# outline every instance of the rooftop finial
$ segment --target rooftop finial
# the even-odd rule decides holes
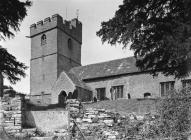
[[[66,9],[66,21],[68,17],[67,16],[67,6]]]
[[[79,9],[77,9],[76,12],[77,20],[79,17]]]

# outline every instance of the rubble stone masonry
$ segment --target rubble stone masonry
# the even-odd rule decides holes
[[[3,77],[0,71],[0,96],[3,92]]]
[[[23,115],[24,111],[24,95],[19,94],[14,97],[10,97],[5,95],[1,100],[0,98],[0,109],[1,122],[0,124],[2,128],[3,126],[7,133],[13,133],[20,132],[22,129],[22,125],[24,114]]]

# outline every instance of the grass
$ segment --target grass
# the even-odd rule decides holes
[[[109,100],[102,101],[86,104],[84,104],[84,107],[87,108],[94,108],[110,110],[121,114],[122,115],[128,115],[128,114],[133,112],[139,115],[142,115],[148,112],[155,113],[156,111],[156,104],[157,104],[156,100],[152,99],[119,99],[117,100],[113,100],[115,101]]]

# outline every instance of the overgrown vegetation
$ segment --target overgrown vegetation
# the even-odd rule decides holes
[[[157,100],[159,100],[157,106],[157,114],[155,115],[151,115],[155,112],[151,112],[150,114],[145,114],[143,120],[138,120],[130,121],[126,124],[127,132],[128,130],[128,135],[133,137],[140,136],[144,139],[152,139],[152,140],[160,138],[161,139],[168,138],[180,140],[186,140],[189,134],[191,122],[191,88],[183,88],[185,89],[177,90],[173,90],[168,92],[167,95],[160,99]],[[111,104],[107,105],[109,101],[106,101],[104,105],[104,102],[100,102],[96,103],[88,107],[96,107],[101,108],[112,109]],[[128,112],[128,108],[120,104],[120,107],[118,107],[117,111],[119,111],[123,108],[123,114],[125,114],[124,111]],[[133,107],[137,104],[127,104],[127,102],[125,102],[127,107]],[[121,103],[122,101],[123,100],[118,101]],[[131,108],[131,112],[133,112],[132,108]],[[97,107],[95,104],[98,104]],[[86,107],[88,106],[87,104]]]
[[[151,118],[147,120],[147,123],[144,123],[143,128],[141,133],[144,138],[158,138],[156,137],[165,138],[169,138],[181,140],[185,140],[190,134],[189,135],[191,120],[191,112],[190,108],[191,102],[191,88],[186,88],[178,91],[174,90],[169,92],[163,99],[161,99],[160,105],[158,109],[159,116],[154,119]]]
[[[190,114],[191,114],[190,110],[191,100],[191,88],[186,88],[179,91],[174,91],[176,90],[169,92],[169,93],[163,100],[162,98],[161,104],[159,109],[160,117],[159,125],[160,133],[162,136],[169,137],[173,136],[174,137],[179,137],[181,138],[185,136],[189,131],[190,130],[191,118]]]

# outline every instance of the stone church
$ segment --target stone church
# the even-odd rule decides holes
[[[135,61],[134,57],[130,57],[121,59],[113,60],[106,62],[81,66],[81,56],[82,34],[82,23],[77,19],[73,19],[69,21],[64,20],[60,15],[56,14],[51,17],[49,17],[30,26],[31,47],[30,76],[30,100],[36,103],[49,104],[58,104],[62,99],[60,98],[75,98],[84,101],[91,101],[94,97],[98,100],[116,100],[122,98],[130,99],[135,98],[156,98],[164,96],[168,91],[175,88],[176,89],[190,85],[191,83],[190,76],[185,79],[177,80],[172,77],[166,77],[161,74],[157,77],[154,77],[147,72],[141,72],[135,65]]]

